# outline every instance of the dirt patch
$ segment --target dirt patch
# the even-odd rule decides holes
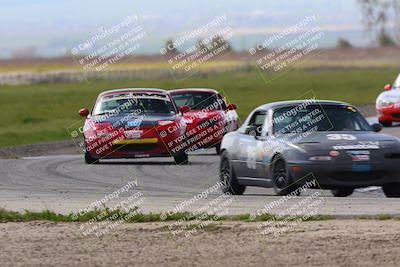
[[[315,56],[313,56],[313,60],[345,61],[364,60],[385,60],[394,61],[400,58],[400,51],[399,47],[394,46],[390,47],[342,48],[335,48],[317,49],[315,52]],[[55,65],[76,66],[78,59],[69,56],[67,57],[39,58],[0,59],[0,67],[19,66],[30,66]],[[138,63],[152,63],[165,62],[162,56],[158,54],[153,55],[142,55],[125,57],[122,61],[126,61]],[[251,60],[250,54],[247,51],[243,52],[234,51],[225,57],[224,55],[224,60]]]
[[[62,141],[58,141],[27,145],[23,145],[11,147],[0,148],[0,158],[12,158],[31,157],[47,155],[56,155],[71,154],[75,154],[82,153],[77,146],[72,140],[64,140]]]
[[[232,222],[218,223],[189,237],[182,234],[173,236],[168,229],[168,223],[142,223],[121,225],[101,238],[93,236],[87,237],[82,236],[77,224],[41,222],[17,223],[0,223],[0,256],[3,266],[30,266],[34,265],[85,266],[185,266],[189,265],[202,266],[287,266],[291,265],[310,266],[322,265],[327,266],[398,266],[400,245],[398,241],[400,237],[400,222],[393,220],[382,221],[370,220],[333,220],[320,222],[305,222],[278,237],[267,235],[261,235],[256,223],[236,223]]]

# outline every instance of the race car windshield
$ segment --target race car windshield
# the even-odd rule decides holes
[[[399,74],[394,83],[392,87],[396,89],[400,89],[400,74]]]
[[[109,99],[105,99],[97,103],[94,109],[93,115],[102,115],[106,114],[112,116],[114,116],[123,113],[133,113],[137,115],[156,114],[176,114],[172,104],[170,100],[159,98],[111,98]]]
[[[300,110],[299,106],[293,106],[280,108],[274,111],[273,118],[273,130],[274,134],[282,134],[315,131],[370,131],[372,130],[368,123],[364,118],[354,107],[338,105],[310,105]]]
[[[214,110],[220,110],[222,109],[223,101],[219,99],[217,95],[213,93],[199,92],[195,92],[197,93],[174,93],[172,97],[178,107],[184,105],[188,106],[193,110],[199,110],[203,109]]]

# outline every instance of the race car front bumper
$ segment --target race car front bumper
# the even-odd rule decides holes
[[[381,122],[394,122],[392,121],[399,122],[400,120],[400,108],[394,107],[390,107],[386,108],[381,108],[377,109],[378,116],[378,120]]]
[[[302,184],[315,178],[318,183],[318,188],[326,189],[338,187],[353,187],[382,186],[382,185],[396,182],[400,184],[400,159],[394,159],[384,163],[375,162],[375,163],[360,162],[342,163],[331,163],[297,162],[288,163],[288,166],[291,177],[295,183]]]

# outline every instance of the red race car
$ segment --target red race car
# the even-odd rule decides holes
[[[388,127],[392,125],[392,122],[400,122],[400,74],[392,85],[389,84],[384,87],[385,91],[380,94],[377,98],[376,102],[376,106],[378,117],[379,122],[384,126]]]
[[[160,89],[117,89],[103,92],[99,95],[91,112],[85,108],[80,110],[79,114],[86,118],[83,129],[85,152],[85,162],[89,164],[98,163],[100,159],[121,158],[137,158],[161,156],[173,156],[177,164],[184,164],[188,162],[188,157],[183,146],[186,129],[186,124],[168,92]],[[190,109],[184,106],[180,108],[184,111]]]
[[[238,127],[238,116],[235,110],[237,108],[235,104],[231,104],[227,105],[222,95],[218,93],[218,91],[211,89],[194,89],[178,89],[169,91],[176,105],[184,110],[183,116],[187,124],[186,141],[187,147],[186,151],[189,152],[201,148],[215,147],[217,154],[219,154],[221,141],[225,133],[235,131]],[[187,107],[191,108],[187,111],[184,111]]]

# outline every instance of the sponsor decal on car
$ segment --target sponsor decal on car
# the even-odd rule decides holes
[[[340,144],[332,146],[333,149],[336,150],[364,150],[377,149],[381,148],[379,146],[379,142],[367,141],[362,141],[364,142],[359,142],[356,144],[344,145]]]
[[[135,154],[134,157],[139,158],[145,158],[150,157],[150,154]]]
[[[349,134],[328,134],[326,135],[328,139],[333,140],[354,140],[358,139],[353,135]]]
[[[128,127],[135,127],[140,126],[141,122],[140,120],[135,120],[131,121],[128,121],[127,124]]]
[[[369,172],[371,170],[371,166],[368,164],[353,164],[352,167],[352,171],[355,172]]]
[[[336,145],[331,147],[335,150],[342,150],[365,149],[379,149],[379,146],[377,145],[372,145],[360,144],[357,144],[353,145]]]
[[[353,162],[354,161],[369,161],[370,159],[370,152],[368,151],[348,151],[348,153],[351,157]]]
[[[127,130],[129,131],[124,131],[125,137],[128,139],[140,139],[142,135],[143,131],[141,130]]]

